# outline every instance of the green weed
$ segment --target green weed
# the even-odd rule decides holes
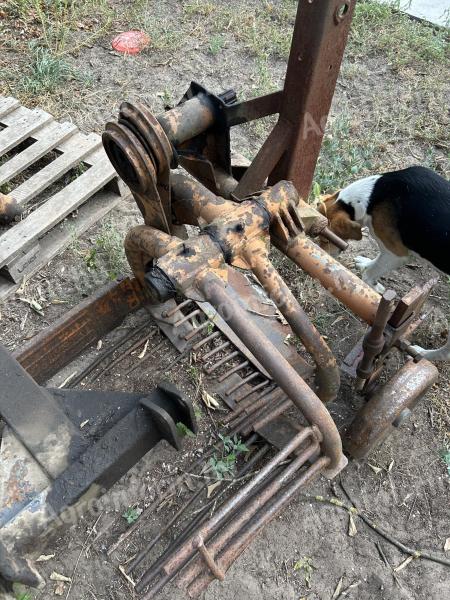
[[[181,422],[177,422],[176,424],[177,430],[181,437],[195,437],[195,435],[185,424]]]
[[[220,34],[216,34],[212,36],[210,40],[209,49],[212,55],[216,55],[220,53],[224,47],[225,43],[225,38]]]
[[[311,585],[311,579],[313,572],[316,567],[312,564],[312,560],[310,557],[304,556],[293,565],[294,571],[301,571],[303,575],[306,584],[309,589]]]
[[[32,46],[31,51],[31,56],[30,75],[25,76],[22,81],[22,85],[25,91],[31,94],[36,95],[46,92],[53,92],[59,86],[71,78],[75,78],[75,73],[64,59],[53,54],[46,48],[38,46]]]
[[[126,521],[129,525],[131,525],[137,521],[142,511],[142,510],[135,507],[129,507],[122,515],[122,516]]]
[[[227,476],[233,476],[235,471],[237,456],[242,453],[245,453],[249,451],[248,447],[247,447],[236,434],[232,437],[219,434],[219,437],[222,441],[223,446],[221,456],[215,454],[210,458],[209,463],[210,469],[217,480],[221,480]]]

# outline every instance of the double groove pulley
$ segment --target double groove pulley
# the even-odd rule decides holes
[[[168,172],[173,161],[174,155],[171,144],[159,122],[143,103],[132,104],[128,102],[123,102],[120,107],[118,122],[109,122],[102,137],[104,148],[111,162],[118,173],[132,191],[141,194],[145,194],[154,189],[159,179],[163,174]]]

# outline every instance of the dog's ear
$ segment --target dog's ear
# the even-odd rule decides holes
[[[354,221],[350,219],[349,215],[343,211],[340,214],[335,216],[335,218],[330,221],[330,227],[334,233],[335,233],[345,240],[349,240],[350,239],[358,241],[362,239],[362,232],[361,225]]]
[[[319,212],[325,216],[328,216],[328,213],[333,205],[335,205],[337,199],[340,191],[340,189],[333,194],[324,194],[320,196],[318,206],[317,208]]]

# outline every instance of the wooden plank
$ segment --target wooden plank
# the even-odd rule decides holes
[[[20,283],[25,275],[32,270],[32,266],[35,261],[39,259],[40,249],[40,244],[38,242],[30,248],[24,256],[18,258],[10,265],[5,266],[0,271],[0,275],[4,275],[6,278],[15,283]]]
[[[11,261],[55,225],[76,209],[95,193],[103,187],[117,175],[108,158],[104,157],[67,186],[50,198],[25,219],[4,233],[0,238],[0,268]]]
[[[16,188],[10,191],[10,195],[22,206],[28,203],[35,197],[56,181],[71,169],[76,166],[89,154],[101,146],[101,139],[98,135],[94,133],[87,135],[80,133],[75,133],[63,146],[64,150],[62,154],[42,169],[33,175],[23,183]]]
[[[31,137],[37,140],[33,144],[14,156],[0,167],[0,185],[12,179],[24,170],[65,141],[77,131],[77,127],[73,124],[68,122],[61,123],[51,122],[34,133]]]
[[[52,116],[44,111],[37,109],[31,110],[24,107],[20,107],[1,119],[2,124],[6,125],[6,128],[0,131],[0,156],[8,152],[30,136],[34,132],[40,128],[45,124],[53,120]]]
[[[87,203],[80,207],[76,218],[65,221],[42,237],[39,243],[40,247],[40,252],[37,258],[26,272],[26,277],[30,278],[41,269],[55,257],[64,251],[72,242],[74,238],[80,236],[93,225],[100,220],[118,204],[122,199],[119,195],[109,191],[102,190],[93,196]],[[13,283],[6,278],[0,275],[0,301],[14,293],[19,289],[21,284]]]
[[[0,119],[20,106],[20,102],[16,99],[12,97],[0,97]]]

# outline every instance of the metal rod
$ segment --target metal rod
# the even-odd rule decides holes
[[[317,394],[323,402],[333,401],[336,397],[340,386],[340,375],[338,366],[335,358],[329,347],[312,323],[280,275],[270,262],[264,255],[253,259],[252,271],[275,303],[295,334],[299,337],[308,353],[312,356],[316,364],[316,374],[315,378],[318,390]]]
[[[272,383],[271,381],[266,379],[260,383],[253,387],[248,391],[238,398],[234,400],[239,403],[244,400],[261,389]]]
[[[69,387],[73,388],[86,378],[101,362],[110,356],[124,344],[152,323],[154,323],[154,319],[149,319],[138,327],[131,330],[108,349],[94,359],[90,365],[88,366],[75,377],[71,381]]]
[[[220,331],[215,331],[205,338],[193,346],[193,350],[196,351],[202,347],[204,345],[222,335]]]
[[[160,572],[161,568],[174,551],[181,545],[195,529],[207,519],[207,514],[212,504],[215,503],[214,497],[213,500],[203,507],[202,511],[194,518],[192,522],[187,525],[179,535],[169,546],[163,554],[158,559],[142,576],[136,587],[138,591],[142,591],[149,582]],[[236,474],[236,478],[239,479],[245,476],[269,451],[271,447],[269,444],[264,444]],[[150,598],[155,593],[153,587],[144,598]],[[233,486],[236,482],[232,482],[226,486],[224,493]],[[259,436],[252,436],[257,438]],[[203,489],[208,486],[205,485]]]
[[[123,352],[110,363],[106,366],[104,370],[97,374],[96,378],[109,372],[113,368],[127,356],[144,344],[156,334],[159,328],[155,328],[155,329],[147,334],[141,338],[135,343]]]
[[[305,463],[310,458],[316,453],[319,447],[318,442],[313,442],[285,467],[282,472],[256,495],[240,510],[236,518],[232,519],[220,532],[215,539],[208,544],[209,554],[213,556],[217,555],[250,520],[259,510],[264,510],[265,506],[270,500],[283,486]],[[202,572],[204,565],[201,556],[197,556],[179,578],[180,585],[187,586]]]
[[[176,313],[192,303],[192,299],[187,299],[179,304],[175,306],[175,307],[168,311],[163,311],[160,315],[164,318],[169,318],[176,314]]]
[[[216,354],[220,352],[230,346],[232,344],[228,341],[226,341],[221,344],[202,356],[202,361],[205,362],[210,358]]]
[[[205,369],[205,370],[207,374],[211,374],[221,366],[230,360],[234,358],[239,355],[239,351],[235,351],[227,355],[210,367]]]
[[[235,543],[231,544],[220,557],[216,561],[225,573],[230,566],[243,552],[258,534],[261,529],[275,519],[280,513],[290,502],[299,489],[318,476],[320,472],[326,469],[329,465],[330,460],[326,457],[320,457],[317,461],[312,464],[307,470],[302,473],[276,495],[273,501],[266,510],[260,511],[245,530]],[[210,573],[207,573],[199,578],[189,586],[188,592],[191,597],[195,597],[205,589],[213,579]]]
[[[232,368],[230,370],[218,377],[218,382],[221,383],[230,376],[235,373],[241,370],[249,365],[249,361],[245,360]]]
[[[199,326],[195,328],[184,336],[184,340],[186,341],[190,341],[205,329],[212,324],[211,323],[208,319],[204,323]]]
[[[197,532],[206,542],[218,528],[223,520],[230,512],[244,503],[256,486],[264,480],[273,470],[276,466],[282,462],[310,436],[315,437],[314,429],[306,428],[299,433],[270,461],[263,467],[253,479],[240,489],[236,495],[225,503],[210,520]],[[184,561],[193,556],[196,550],[194,543],[195,535],[181,545],[175,555],[169,559],[163,570],[168,574],[174,574]]]
[[[241,380],[241,381],[237,383],[225,392],[226,396],[231,396],[232,393],[236,391],[244,385],[257,378],[262,376],[259,372],[254,372],[249,375]]]
[[[177,321],[173,324],[174,328],[176,328],[180,326],[187,321],[202,312],[200,309],[197,309],[195,310],[189,314],[183,317],[179,320]]]
[[[245,400],[240,400],[237,406],[234,410],[225,416],[222,420],[223,423],[227,423],[234,420],[248,409],[251,407],[258,407],[262,406],[261,401],[264,401],[267,396],[280,389],[275,383],[270,388],[266,390],[255,399],[248,396]]]

